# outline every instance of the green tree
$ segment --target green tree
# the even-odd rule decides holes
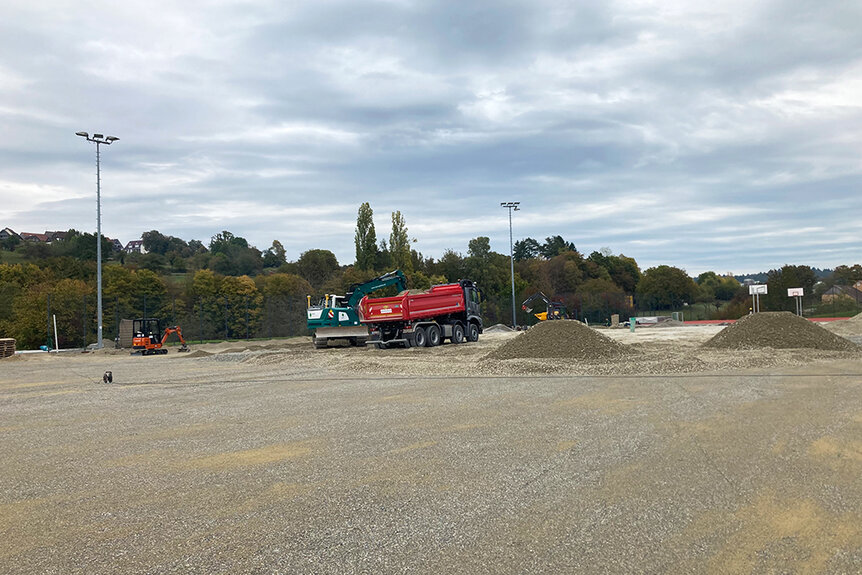
[[[566,251],[577,251],[574,244],[566,241],[560,236],[556,235],[557,236],[547,237],[540,250],[542,256],[547,259],[552,258]]]
[[[286,251],[282,244],[279,240],[273,240],[272,246],[265,251],[263,255],[263,266],[266,268],[277,268],[286,263]]]
[[[410,273],[413,271],[410,245],[406,224],[400,211],[392,212],[392,230],[389,240],[389,251],[393,266],[401,270],[405,273]]]
[[[302,253],[296,263],[299,275],[306,279],[315,288],[320,288],[339,268],[338,262],[335,255],[330,250],[314,249]]]
[[[47,296],[51,296],[51,313],[56,316],[59,343],[55,343],[55,347],[82,347],[84,343],[84,330],[89,335],[95,331],[95,305],[94,288],[83,281],[75,279],[62,279],[52,285],[42,284],[35,289],[29,290],[18,297],[13,306],[15,321],[13,335],[22,349],[33,349],[45,343],[48,337]],[[87,306],[84,310],[85,297]],[[49,335],[53,340],[53,332]]]
[[[637,294],[639,298],[639,304],[642,308],[663,309],[678,307],[685,303],[693,303],[697,288],[692,278],[687,275],[684,270],[671,266],[661,265],[645,270],[637,286]]]
[[[355,238],[355,245],[356,255],[355,266],[360,270],[374,270],[377,259],[377,241],[373,218],[373,212],[368,201],[361,204],[358,211]]]
[[[229,337],[242,338],[257,331],[261,317],[260,310],[263,298],[253,280],[247,275],[236,277],[224,277],[221,283],[219,295],[224,306],[224,312],[229,332]]]
[[[515,261],[523,261],[529,259],[537,258],[542,252],[542,247],[537,240],[529,237],[515,242],[513,248],[513,257]]]
[[[769,270],[767,280],[768,292],[763,301],[763,311],[796,311],[796,303],[794,299],[787,296],[787,288],[804,288],[805,300],[810,300],[813,293],[813,288],[818,279],[811,267],[803,265],[798,266],[790,265],[785,265],[778,269]]]

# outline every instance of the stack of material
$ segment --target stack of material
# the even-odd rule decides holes
[[[858,351],[859,347],[854,343],[830,332],[816,324],[788,312],[764,312],[745,316],[734,324],[724,329],[703,345],[707,347],[722,349],[759,349],[763,348],[786,349],[813,349],[843,351]]]
[[[842,336],[862,336],[862,313],[845,320],[841,320],[827,323],[824,327],[832,332]]]
[[[627,347],[610,338],[599,333],[578,321],[570,320],[552,320],[541,322],[522,334],[513,338],[488,355],[487,359],[545,359],[552,358],[585,360],[620,357],[628,353]]]
[[[16,340],[12,338],[0,338],[0,358],[10,357],[15,354],[16,348]]]

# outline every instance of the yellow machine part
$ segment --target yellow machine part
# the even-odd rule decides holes
[[[533,315],[539,319],[539,320],[543,321],[547,320],[547,312],[540,312],[542,313],[537,313]]]

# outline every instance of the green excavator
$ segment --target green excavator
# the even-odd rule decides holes
[[[352,285],[346,295],[325,294],[318,304],[311,305],[311,296],[307,296],[307,327],[312,333],[312,340],[316,348],[326,348],[329,341],[347,340],[352,346],[364,346],[369,338],[368,328],[360,323],[357,307],[361,299],[366,295],[394,285],[399,292],[407,289],[406,277],[399,269],[382,275],[365,282]]]

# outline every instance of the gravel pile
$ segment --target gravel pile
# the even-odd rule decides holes
[[[572,320],[555,320],[541,322],[530,329],[508,341],[487,356],[488,359],[524,359],[567,358],[585,360],[597,358],[616,358],[627,354],[627,346],[599,333],[581,322]]]
[[[484,329],[484,332],[488,332],[492,333],[497,332],[510,332],[514,331],[513,328],[503,324],[499,323],[491,326]]]
[[[862,335],[862,313],[845,320],[830,322],[824,326],[831,332],[844,336],[857,336]]]
[[[856,351],[860,348],[855,344],[807,320],[789,312],[764,312],[746,316],[724,329],[705,343],[704,347],[723,349],[758,349],[763,348],[786,349],[811,349],[841,351]]]

